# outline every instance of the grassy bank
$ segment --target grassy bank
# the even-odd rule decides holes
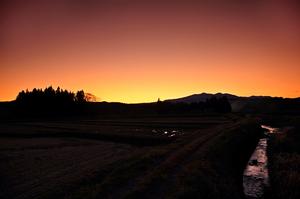
[[[258,124],[253,121],[247,120],[226,129],[223,129],[221,133],[215,137],[213,141],[207,144],[207,146],[202,149],[197,151],[194,156],[194,159],[184,166],[184,175],[180,176],[178,182],[178,190],[176,194],[175,188],[172,196],[182,198],[243,198],[242,187],[242,177],[243,171],[248,160],[255,147],[261,133],[261,130]]]
[[[268,198],[277,199],[283,198],[296,199],[300,198],[300,142],[300,128],[294,122],[295,127],[281,134],[277,134],[271,137],[268,151],[269,157],[269,165],[270,181],[271,187],[268,193]]]

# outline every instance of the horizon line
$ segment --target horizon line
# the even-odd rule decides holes
[[[300,98],[300,96],[296,97],[287,97],[281,96],[263,95],[258,95],[242,96],[231,93],[224,92],[210,93],[206,92],[202,92],[200,93],[196,93],[184,96],[171,98],[165,99],[161,99],[159,96],[155,102],[155,100],[153,101],[135,102],[130,102],[114,101],[110,101],[104,100],[100,101],[90,102],[91,103],[103,102],[110,103],[114,103],[131,104],[135,104],[152,103],[157,102],[158,98],[159,99],[162,101],[174,100],[188,97],[196,95],[206,94],[211,95],[223,94],[224,95],[231,95],[242,98],[259,97],[268,97],[275,98],[292,99],[296,99]],[[0,100],[0,103],[5,103],[14,102],[15,100],[15,99],[13,100],[8,100],[4,101]],[[89,92],[85,92],[85,93],[89,93],[93,95],[93,94]]]

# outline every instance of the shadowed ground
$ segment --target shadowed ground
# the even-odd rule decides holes
[[[242,172],[249,156],[254,148],[260,133],[259,126],[251,120],[232,115],[221,115],[216,115],[185,118],[174,117],[156,118],[95,120],[60,121],[11,121],[0,125],[0,154],[1,198],[127,198],[178,198],[182,197],[229,198],[242,198]]]

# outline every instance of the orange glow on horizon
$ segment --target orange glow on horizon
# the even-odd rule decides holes
[[[0,47],[0,101],[14,100],[20,90],[46,87],[50,85],[74,91],[81,89],[98,97],[102,101],[116,101],[129,103],[146,102],[181,97],[202,92],[211,93],[229,93],[241,96],[262,95],[290,97],[300,97],[300,17],[299,6],[290,1],[249,4],[238,3],[226,6],[221,3],[200,4],[190,0],[186,3],[152,2],[146,1],[125,4],[107,3],[74,4],[63,0],[57,3],[47,0],[43,3],[32,0],[25,4],[18,0],[14,0],[3,7],[3,19],[0,24],[0,40],[4,42]]]

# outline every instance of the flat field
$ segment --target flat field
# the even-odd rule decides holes
[[[261,132],[259,125],[252,119],[231,114],[225,115],[218,114],[193,117],[154,117],[132,118],[117,118],[90,120],[84,119],[40,121],[8,121],[0,123],[0,198],[15,198],[22,199],[41,198],[45,199],[52,198],[162,198],[243,198],[242,189],[242,173],[249,157],[256,144]]]

